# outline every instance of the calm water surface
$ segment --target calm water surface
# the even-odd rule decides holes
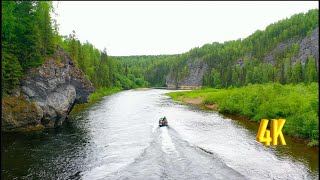
[[[141,91],[125,91],[108,96],[98,103],[80,113],[72,115],[69,121],[60,128],[32,134],[27,134],[2,135],[2,179],[144,179],[295,179],[318,179],[318,148],[308,148],[302,142],[285,137],[289,146],[275,147],[266,147],[256,141],[255,136],[258,126],[242,121],[231,120],[231,117],[174,102],[168,97],[163,94],[170,90],[161,90],[152,89]],[[168,117],[169,127],[158,127],[158,119],[164,116]]]

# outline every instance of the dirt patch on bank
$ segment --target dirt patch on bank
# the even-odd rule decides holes
[[[192,104],[197,104],[198,105],[202,103],[204,99],[203,97],[200,97],[196,98],[186,98],[183,100],[187,103]]]
[[[184,98],[184,102],[189,104],[200,105],[201,105],[204,99],[203,97],[199,97],[195,98]],[[205,104],[204,107],[212,110],[217,110],[219,109],[219,105],[217,104]]]
[[[134,91],[143,91],[150,90],[150,88],[138,88],[134,89]]]
[[[206,104],[205,107],[213,110],[218,110],[219,109],[219,105],[217,104]]]

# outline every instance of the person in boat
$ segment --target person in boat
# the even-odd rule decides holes
[[[164,115],[163,121],[166,126],[167,124],[167,120],[165,116]]]

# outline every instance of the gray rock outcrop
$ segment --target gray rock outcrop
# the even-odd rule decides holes
[[[196,60],[191,60],[191,59],[187,61],[187,67],[188,71],[189,71],[187,75],[183,76],[180,80],[175,77],[174,76],[172,71],[168,76],[167,74],[166,83],[167,87],[173,89],[197,89],[201,87],[202,83],[202,79],[204,75],[208,70],[208,65],[203,62],[204,61],[200,59]]]
[[[281,52],[285,51],[287,48],[292,47],[293,43],[298,43],[299,47],[299,51],[297,56],[291,58],[291,63],[293,64],[298,60],[300,60],[302,64],[305,64],[309,56],[313,56],[315,59],[317,63],[317,68],[319,68],[319,27],[316,27],[309,36],[303,38],[297,39],[292,39],[286,42],[282,42],[277,45],[273,50],[266,54],[264,59],[263,60],[264,63],[269,63],[274,64],[275,60],[274,59],[275,54]]]
[[[277,53],[285,52],[287,49],[292,47],[295,42],[299,45],[299,50],[297,55],[291,58],[291,63],[294,64],[298,60],[300,60],[302,64],[305,64],[310,55],[315,58],[317,69],[319,69],[319,26],[313,30],[309,36],[302,38],[294,38],[287,41],[278,43],[276,47],[269,52],[265,54],[263,59],[263,63],[271,63],[273,66],[275,63],[275,57]],[[168,88],[173,89],[196,89],[201,87],[204,74],[209,70],[207,64],[200,60],[192,59],[187,60],[187,67],[190,72],[179,79],[176,72],[171,72],[167,75],[166,80],[166,84]],[[240,57],[234,64],[238,64],[241,68],[244,63],[244,57]],[[249,60],[252,59],[252,53],[247,51],[247,56]]]
[[[62,124],[75,104],[87,102],[90,94],[94,91],[92,83],[87,79],[85,77],[82,71],[76,67],[74,61],[65,52],[61,47],[58,47],[54,58],[48,59],[39,67],[31,69],[26,73],[26,77],[21,80],[21,93],[18,97],[9,97],[2,100],[3,105],[2,110],[5,110],[2,116],[2,123],[3,125],[1,129],[3,132],[8,131],[20,131],[24,129],[31,129],[28,127],[44,127],[49,128],[56,127]],[[7,103],[8,100],[15,101],[14,98],[24,103],[26,107],[29,107],[29,115],[24,114],[25,109],[13,103]]]

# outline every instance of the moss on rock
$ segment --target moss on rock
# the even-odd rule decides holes
[[[28,131],[28,129],[42,129],[41,124],[41,119],[43,116],[43,112],[39,105],[34,102],[31,102],[27,100],[25,96],[19,95],[21,96],[14,97],[16,96],[9,96],[2,99],[2,125],[1,130],[2,132],[23,131]]]

